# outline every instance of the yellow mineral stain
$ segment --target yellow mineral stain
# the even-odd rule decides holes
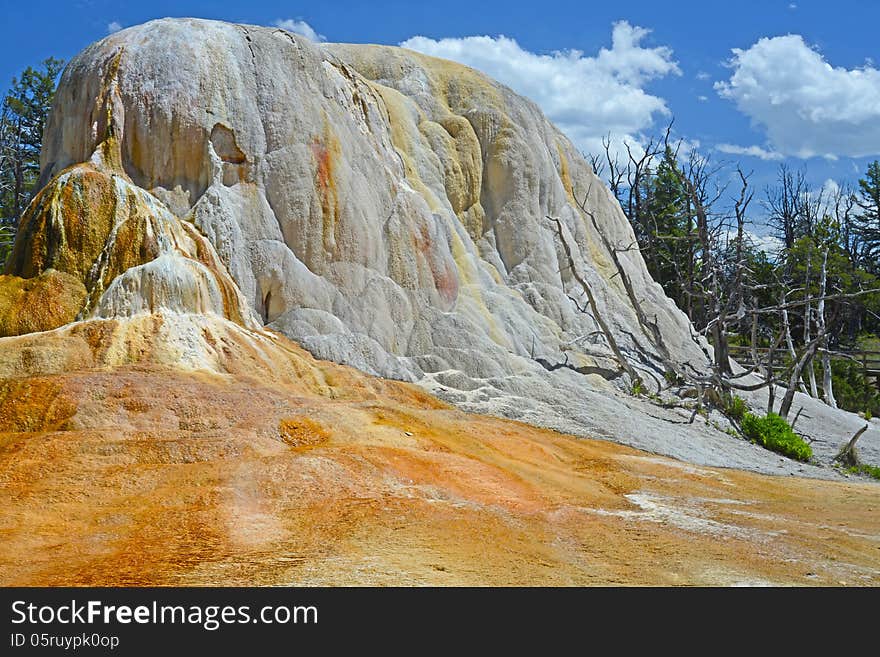
[[[442,211],[442,205],[434,194],[424,183],[419,176],[417,166],[413,158],[413,149],[412,142],[414,138],[421,138],[421,135],[415,136],[409,134],[407,128],[413,121],[407,99],[397,91],[377,83],[371,82],[371,86],[382,98],[389,115],[392,143],[402,159],[407,180],[416,191],[423,196],[432,212],[438,212]],[[422,111],[416,110],[420,117]],[[421,122],[421,117],[416,123]]]
[[[559,159],[559,175],[570,203],[571,203],[577,207],[578,203],[574,197],[572,180],[571,179],[568,160],[565,155],[561,145],[558,141],[556,145]]]
[[[10,275],[0,275],[0,337],[10,336],[50,330],[74,321],[86,301],[87,292],[81,281],[69,274],[50,269],[33,278],[26,279]]]
[[[483,325],[488,329],[487,333],[494,342],[506,348],[511,347],[506,335],[501,329],[497,320],[488,309],[482,296],[482,287],[479,283],[478,274],[472,260],[469,256],[461,239],[453,228],[451,232],[451,240],[450,244],[452,256],[457,268],[460,282],[459,294],[467,295],[474,303],[479,313]]]

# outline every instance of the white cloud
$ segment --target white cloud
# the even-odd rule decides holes
[[[710,74],[704,71],[700,71],[695,75],[696,79],[703,81],[707,80],[711,77]]]
[[[782,250],[783,242],[778,238],[772,235],[762,234],[748,228],[744,228],[743,234],[745,242],[749,243],[757,249],[764,252],[769,256],[773,256],[777,254]],[[730,228],[727,232],[727,238],[729,244],[737,238],[737,232],[735,228]]]
[[[796,10],[798,6],[796,3],[790,3],[787,7],[791,10]]]
[[[833,179],[829,178],[824,181],[824,182],[821,188],[821,192],[823,196],[827,199],[833,199],[840,191],[840,186],[838,182]]]
[[[704,102],[708,101],[708,97],[704,95],[700,95],[696,98],[700,102]]]
[[[747,230],[745,236],[757,249],[769,255],[775,255],[782,251],[783,243],[779,238],[771,235],[762,235],[755,232]]]
[[[818,52],[808,46],[800,35],[763,38],[746,50],[734,49],[730,65],[733,71],[728,81],[715,83],[719,95],[734,102],[739,110],[751,119],[753,125],[764,130],[772,150],[783,155],[804,158],[820,156],[832,159],[843,156],[860,157],[880,154],[880,70],[868,65],[857,69],[835,68]]]
[[[679,152],[687,152],[689,155],[691,151],[696,151],[700,149],[702,145],[700,139],[681,139],[678,143],[680,144],[679,148]]]
[[[768,150],[756,145],[744,147],[726,143],[720,143],[715,146],[715,149],[723,153],[755,157],[766,161],[779,160],[783,159],[783,155],[777,152]]]
[[[278,19],[274,21],[273,25],[289,32],[301,35],[315,42],[322,42],[326,41],[326,37],[318,33],[306,22],[302,20],[288,19]]]
[[[567,50],[544,54],[533,53],[522,48],[514,39],[503,36],[476,36],[435,40],[419,35],[402,42],[401,46],[430,55],[457,61],[482,71],[536,102],[548,116],[585,152],[601,152],[601,137],[610,133],[615,141],[638,142],[640,133],[651,127],[655,119],[670,114],[665,100],[644,90],[645,85],[652,80],[681,73],[668,47],[646,47],[641,44],[650,31],[621,21],[613,25],[611,49],[601,48],[595,56],[586,56],[580,50]]]
[[[106,28],[108,34],[112,34],[119,31],[123,29],[123,25],[115,20],[107,24]]]

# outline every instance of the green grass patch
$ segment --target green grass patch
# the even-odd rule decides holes
[[[880,480],[880,467],[865,464],[861,464],[854,467],[849,468],[849,472],[856,474],[863,474],[874,478]]]
[[[794,432],[786,420],[774,413],[770,413],[764,417],[760,417],[746,411],[743,416],[741,424],[746,437],[765,448],[784,455],[796,460],[807,462],[812,458],[812,448]]]

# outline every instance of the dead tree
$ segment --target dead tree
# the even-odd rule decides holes
[[[789,291],[784,283],[780,285],[780,317],[788,354],[792,362],[797,361],[797,353],[794,344],[791,332],[791,327],[788,313],[787,296]],[[807,394],[807,390],[802,380],[800,378],[797,383],[800,392]]]
[[[605,165],[599,163],[600,156],[590,157],[594,172],[597,176],[602,172],[607,164],[608,176],[607,181],[613,195],[620,201],[621,199],[621,187],[627,175],[626,170],[620,165],[620,161],[616,154],[612,156],[612,142],[610,134],[602,137],[602,141],[605,159]]]
[[[601,178],[606,168],[606,164],[603,160],[601,154],[596,153],[594,154],[590,154],[585,156],[591,167],[593,173],[596,177]]]
[[[799,360],[795,363],[790,375],[787,389],[780,406],[779,414],[783,419],[788,417],[797,387],[797,383],[801,376],[804,368],[811,363],[821,342],[825,337],[825,333],[821,332],[818,336],[809,342],[806,346]]]
[[[587,298],[591,316],[599,327],[620,368],[629,376],[634,387],[640,384],[642,380],[640,376],[622,353],[610,328],[605,321],[599,308],[590,285],[579,272],[569,244],[565,237],[562,222],[558,218],[547,216],[546,218],[555,223],[557,233],[564,252],[569,270]],[[571,299],[578,305],[576,299]],[[583,307],[577,306],[583,311]]]
[[[810,231],[804,224],[804,200],[809,194],[809,188],[804,171],[800,170],[793,174],[785,163],[779,165],[777,176],[778,186],[765,189],[765,203],[768,213],[768,223],[781,236],[785,249],[792,249],[797,239]]]
[[[811,270],[812,244],[807,251],[806,269],[804,286],[805,294],[803,340],[805,344],[811,343],[811,327],[813,322],[811,284]],[[808,364],[809,368],[807,372],[810,387],[809,391],[810,397],[819,398],[814,369],[809,361]]]
[[[748,207],[753,197],[753,192],[749,189],[748,176],[738,166],[736,170],[741,182],[740,193],[734,204],[734,215],[736,223],[736,235],[734,239],[733,258],[733,280],[729,290],[723,312],[728,313],[732,308],[736,307],[736,315],[742,322],[749,314],[746,309],[746,290],[755,290],[755,286],[748,284],[749,273],[746,261],[744,248],[746,216]],[[758,318],[757,314],[751,312],[751,346],[753,357],[753,362],[757,362]]]
[[[861,242],[856,219],[857,211],[857,200],[852,188],[847,185],[842,185],[837,191],[829,203],[836,223],[840,228],[840,239],[850,262],[859,267],[861,258]]]
[[[584,216],[588,218],[610,256],[623,285],[628,298],[636,314],[641,329],[652,345],[659,353],[667,372],[676,373],[676,368],[670,359],[668,350],[664,342],[656,320],[650,322],[644,311],[642,301],[636,295],[635,289],[627,271],[620,260],[619,253],[627,251],[638,244],[626,245],[622,247],[612,244],[600,227],[593,212],[586,207],[592,189],[592,185],[587,191],[582,202],[579,203],[580,209]]]
[[[846,445],[842,447],[838,454],[836,455],[835,460],[847,467],[858,468],[861,462],[856,447],[856,443],[863,433],[870,427],[867,423],[863,427],[856,431],[854,435]]]
[[[758,290],[770,288],[772,284],[755,285],[745,250],[747,209],[753,198],[746,174],[737,167],[741,187],[730,214],[720,213],[713,207],[725,190],[714,185],[719,168],[710,169],[707,158],[692,150],[685,165],[678,166],[678,148],[670,148],[668,128],[663,142],[652,139],[642,151],[624,143],[628,160],[623,167],[612,153],[610,137],[603,139],[605,162],[599,156],[590,158],[595,173],[607,171],[612,192],[619,199],[635,229],[643,234],[644,243],[637,244],[647,259],[661,257],[660,250],[652,247],[657,239],[687,239],[690,250],[689,262],[668,263],[684,283],[689,316],[711,342],[711,373],[700,372],[687,364],[672,363],[656,322],[645,316],[643,306],[618,254],[635,246],[612,244],[587,208],[589,189],[580,207],[585,223],[588,219],[613,262],[645,337],[677,380],[697,389],[700,405],[710,398],[729,399],[730,391],[768,388],[768,411],[773,410],[776,384],[787,384],[778,412],[788,418],[796,391],[806,391],[803,369],[807,369],[810,394],[820,397],[813,364],[818,353],[822,353],[824,401],[835,406],[831,377],[830,326],[836,324],[827,317],[827,302],[868,293],[829,294],[827,250],[818,277],[818,295],[812,288],[814,277],[812,255],[808,250],[802,300],[791,301],[793,291],[788,273],[780,280],[778,303],[760,306]],[[825,209],[823,197],[812,193],[802,173],[793,174],[781,166],[779,191],[768,194],[768,206],[787,247],[792,248],[799,237],[812,236]],[[645,183],[653,173],[653,161],[662,152],[674,161],[671,170],[678,176],[688,217],[688,234],[661,235],[643,210]],[[587,298],[589,309],[621,370],[635,382],[642,380],[630,359],[622,352],[600,312],[590,286],[578,270],[561,220],[548,217],[554,224],[573,277]],[[731,371],[728,338],[734,326],[750,334],[752,366],[736,375]],[[763,339],[760,317],[767,314],[778,316],[780,325],[764,358],[759,354],[759,344]],[[786,350],[793,363],[782,381],[771,366],[776,349]],[[793,336],[791,310],[803,311],[803,345],[797,349]],[[762,381],[745,383],[743,378],[756,372]],[[632,336],[639,357],[646,355],[636,336]],[[735,237],[731,237],[730,222],[735,219]],[[723,254],[718,248],[725,243]]]
[[[836,400],[834,396],[830,353],[828,335],[826,328],[825,307],[827,275],[827,267],[828,249],[823,250],[823,256],[820,277],[820,298],[817,304],[816,314],[818,330],[824,336],[820,345],[822,354],[823,380],[823,401],[832,408],[837,408]]]
[[[727,330],[727,314],[724,310],[720,266],[715,257],[714,229],[710,224],[710,214],[712,205],[722,196],[723,189],[716,190],[713,194],[709,189],[709,182],[717,171],[709,169],[707,159],[692,151],[689,160],[686,173],[674,168],[687,196],[696,218],[696,229],[701,251],[704,274],[700,286],[700,294],[705,300],[705,306],[709,309],[711,318],[704,329],[708,334],[714,351],[714,362],[721,375],[730,374],[728,339]]]

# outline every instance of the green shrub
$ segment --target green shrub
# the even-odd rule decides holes
[[[669,369],[664,372],[664,377],[666,381],[670,386],[677,385],[683,385],[685,381],[682,377],[673,370]]]
[[[786,420],[773,412],[764,417],[760,417],[746,411],[743,417],[741,425],[744,433],[750,440],[770,450],[800,461],[808,461],[813,456],[811,447],[796,435]]]
[[[744,400],[736,395],[732,395],[728,401],[725,409],[727,416],[737,422],[742,422],[742,421],[748,410],[748,408]]]

